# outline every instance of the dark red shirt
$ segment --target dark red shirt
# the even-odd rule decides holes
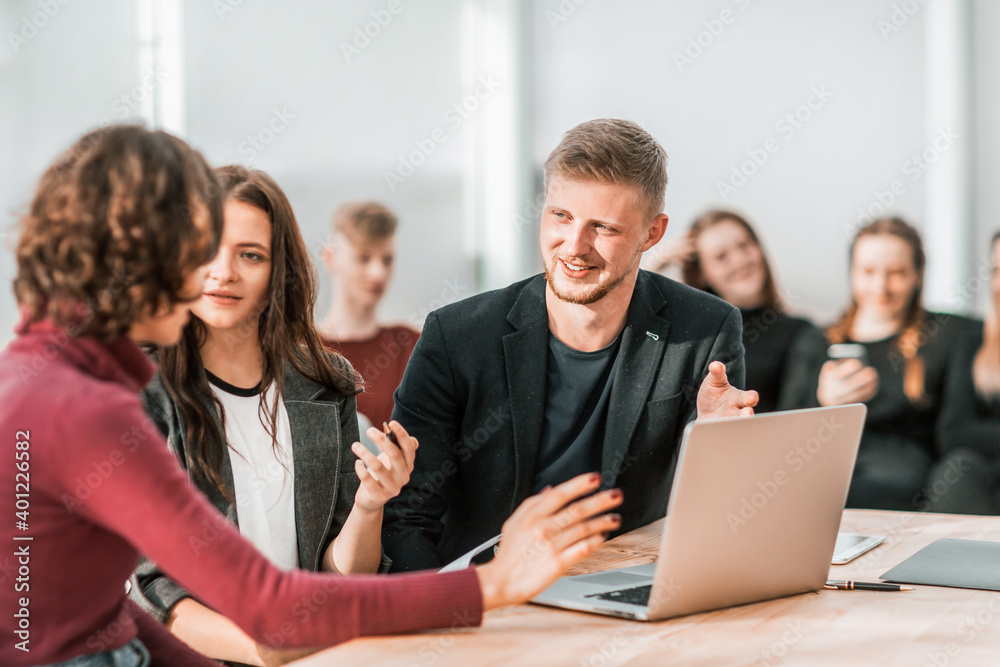
[[[390,420],[394,408],[393,395],[401,381],[408,361],[420,334],[406,326],[395,326],[380,329],[376,336],[368,340],[340,342],[324,339],[326,348],[344,355],[364,380],[364,392],[357,396],[358,411],[366,416],[376,427]]]
[[[289,647],[330,645],[361,635],[392,633],[453,625],[458,618],[464,626],[480,624],[482,599],[474,570],[445,574],[343,576],[277,569],[192,487],[155,427],[145,417],[137,392],[151,378],[154,368],[135,344],[125,338],[109,344],[71,337],[44,321],[19,331],[19,336],[0,355],[0,564],[7,575],[0,585],[0,664],[9,666],[43,664],[116,648],[138,636],[150,646],[156,664],[181,664],[179,642],[167,637],[126,599],[124,585],[143,552],[206,605],[229,617],[258,642]]]

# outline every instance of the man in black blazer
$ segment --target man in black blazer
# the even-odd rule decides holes
[[[523,499],[582,472],[601,471],[603,488],[620,487],[626,496],[621,511],[623,532],[664,517],[677,450],[684,425],[692,419],[752,413],[757,392],[739,390],[745,376],[740,312],[722,300],[638,268],[641,254],[660,240],[669,221],[662,212],[666,181],[666,153],[652,137],[632,122],[596,119],[570,130],[545,163],[546,198],[542,214],[540,240],[546,273],[431,312],[396,393],[394,417],[421,443],[409,484],[386,507],[382,544],[396,571],[438,568],[497,533]]]

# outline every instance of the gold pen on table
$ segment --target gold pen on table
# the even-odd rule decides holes
[[[872,591],[910,591],[914,590],[912,587],[902,586],[895,584],[879,582],[865,582],[845,580],[828,580],[824,588],[828,590]]]
[[[383,422],[383,432],[393,444],[398,446],[398,442],[396,437],[394,433],[390,427],[387,422]]]

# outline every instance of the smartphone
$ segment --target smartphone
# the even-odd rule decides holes
[[[841,343],[828,346],[828,358],[836,360],[839,359],[849,359],[853,358],[858,359],[866,366],[870,365],[866,348],[864,345],[855,343]]]
[[[382,450],[367,434],[367,429],[373,425],[371,421],[362,413],[357,413],[357,415],[359,426],[359,440],[364,447],[375,456],[378,456]]]
[[[883,542],[886,536],[882,535],[867,535],[851,533],[838,533],[837,539],[832,560],[832,565],[842,565],[847,563],[877,546]]]

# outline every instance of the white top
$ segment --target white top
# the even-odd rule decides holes
[[[290,426],[283,401],[278,401],[276,445],[268,434],[259,414],[260,399],[259,390],[237,388],[209,374],[210,385],[214,394],[221,402],[225,415],[225,428],[235,487],[235,502],[240,532],[277,566],[286,570],[299,567],[294,500],[294,473]],[[270,387],[264,405],[270,405]]]

